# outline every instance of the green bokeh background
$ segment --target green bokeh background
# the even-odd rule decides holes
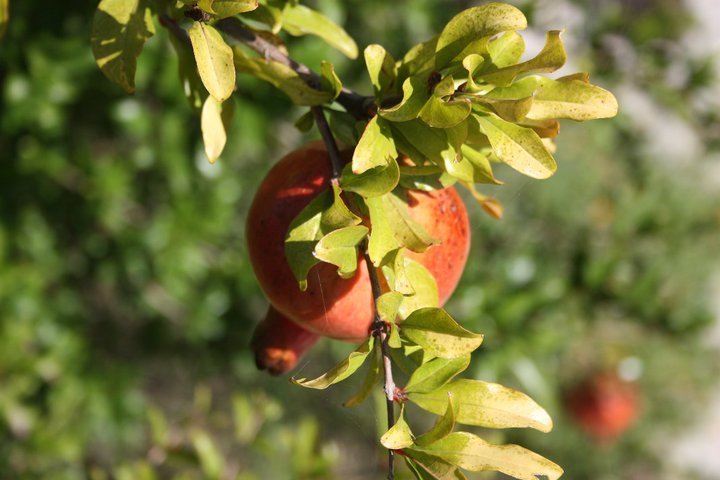
[[[353,381],[322,392],[304,390],[256,371],[248,347],[249,336],[267,306],[252,276],[244,243],[244,219],[256,185],[277,158],[313,137],[293,128],[302,111],[268,85],[247,77],[239,78],[233,131],[222,159],[211,167],[202,154],[198,115],[186,103],[177,80],[177,64],[165,31],[158,25],[139,62],[136,94],[128,97],[96,68],[89,46],[89,32],[95,1],[40,2],[11,0],[11,24],[0,46],[0,479],[370,479],[383,477],[384,459],[377,443],[383,417],[381,398],[349,411],[339,405],[353,393]],[[611,91],[638,91],[668,118],[668,129],[648,130],[649,119],[626,109],[616,119],[580,124],[564,123],[557,155],[560,170],[552,179],[538,183],[501,169],[504,186],[485,191],[504,202],[505,218],[495,222],[467,197],[473,225],[473,249],[463,281],[447,308],[466,326],[487,336],[466,375],[514,386],[530,394],[550,411],[557,424],[552,434],[481,431],[491,441],[518,441],[564,466],[568,479],[708,478],[670,462],[673,441],[702,419],[719,371],[717,349],[705,341],[717,317],[709,302],[717,293],[720,197],[706,178],[717,155],[720,121],[707,96],[717,85],[712,56],[687,51],[686,35],[699,27],[680,0],[577,2],[517,1],[537,30],[565,27],[573,64]],[[411,44],[428,39],[469,2],[430,0],[385,1],[321,0],[309,3],[344,24],[359,44],[381,43],[398,58]],[[612,370],[633,378],[642,398],[642,412],[634,427],[611,445],[597,446],[570,421],[562,402],[563,392],[593,372]],[[314,68],[329,58],[347,85],[369,94],[362,61],[351,62],[313,38],[287,39],[291,55]],[[322,372],[350,350],[349,345],[324,341],[300,364],[302,375]],[[679,121],[700,146],[677,158],[651,147],[658,136],[674,136]],[[429,419],[416,410],[409,411],[419,426]]]

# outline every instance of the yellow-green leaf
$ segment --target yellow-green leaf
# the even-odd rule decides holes
[[[516,64],[518,63],[525,49],[523,37],[515,31],[507,31],[502,35],[495,39],[489,42],[487,46],[491,61],[496,68],[501,68]]]
[[[212,10],[214,10],[214,15],[220,18],[225,18],[237,15],[243,13],[255,10],[258,6],[258,0],[212,0]]]
[[[355,372],[363,364],[369,353],[373,350],[374,342],[374,337],[369,336],[366,341],[362,344],[344,360],[324,374],[314,379],[310,380],[304,378],[298,379],[290,379],[294,383],[304,387],[316,389],[324,389],[347,378]]]
[[[386,213],[383,197],[374,197],[364,200],[368,208],[372,227],[368,248],[368,252],[373,263],[376,267],[380,265],[386,255],[392,251],[397,249],[400,245],[394,234],[387,214]]]
[[[7,26],[9,19],[9,0],[0,0],[0,38],[1,40],[7,30]]]
[[[343,170],[340,182],[343,190],[354,192],[359,194],[367,198],[380,196],[392,191],[398,184],[400,177],[400,170],[396,159],[391,159],[387,165],[374,167],[360,174],[353,173],[351,164],[346,165]]]
[[[352,165],[352,171],[356,174],[360,174],[375,167],[388,165],[392,160],[396,159],[398,155],[393,138],[391,129],[384,119],[376,115],[368,123],[353,154]]]
[[[399,244],[415,252],[422,253],[432,246],[440,242],[431,236],[422,226],[409,216],[407,203],[394,193],[389,193],[380,197],[383,201],[384,211],[394,235]]]
[[[541,179],[548,178],[556,171],[557,165],[552,155],[548,152],[539,136],[532,129],[519,126],[501,119],[493,115],[481,116],[476,117],[484,134],[488,137],[494,153],[502,161],[521,173],[534,178]]]
[[[380,319],[386,322],[394,322],[396,318],[403,297],[401,293],[392,291],[391,292],[387,292],[378,297],[376,304],[377,309]]]
[[[203,98],[207,95],[201,80],[198,74],[193,54],[191,47],[188,43],[183,41],[175,35],[170,35],[169,37],[178,57],[178,70],[179,78],[182,88],[184,94],[193,109],[200,110],[203,105]]]
[[[425,410],[439,415],[444,411],[448,394],[452,395],[458,409],[456,420],[459,423],[490,428],[532,428],[548,433],[553,427],[552,421],[548,413],[526,394],[499,384],[466,379],[460,379],[447,384],[429,393],[412,393],[408,395],[409,399]]]
[[[358,244],[364,239],[368,232],[368,228],[361,225],[341,228],[333,231],[321,238],[316,245],[313,253],[316,258],[324,262],[330,263],[339,267],[337,272],[340,277],[345,279],[353,277],[356,273],[358,264],[357,249]]]
[[[298,3],[288,2],[282,14],[283,23],[283,28],[290,34],[294,36],[308,35],[308,34],[317,36],[336,49],[351,59],[357,58],[358,52],[358,48],[355,42],[347,33],[344,29],[322,14],[305,6]]]
[[[405,296],[399,310],[399,314],[402,319],[406,319],[413,312],[421,308],[430,307],[438,307],[439,303],[439,298],[437,284],[432,274],[423,266],[419,263],[408,258],[403,258],[403,272],[405,276],[405,280],[408,282],[413,293]],[[396,290],[398,290],[397,285],[398,280],[396,275],[395,282]]]
[[[399,417],[393,426],[386,432],[382,436],[380,440],[381,444],[386,448],[392,450],[402,449],[413,445],[413,436],[410,428],[404,418],[404,404],[401,404],[401,409]]]
[[[145,0],[101,0],[98,6],[93,19],[91,39],[92,50],[97,64],[105,75],[129,93],[135,92],[135,76],[137,60],[145,43],[155,32],[150,10],[147,6]]]
[[[381,100],[386,92],[393,84],[396,78],[396,63],[394,59],[381,45],[375,44],[371,44],[364,50],[364,56],[366,65],[374,91],[376,99]]]
[[[406,392],[425,393],[433,391],[443,386],[468,367],[470,360],[470,354],[450,359],[444,358],[436,358],[422,365],[414,371],[405,387]]]
[[[379,115],[393,122],[402,122],[412,120],[418,116],[432,94],[427,89],[428,74],[423,75],[417,75],[407,78],[402,84],[403,98],[397,105],[379,110]]]
[[[201,112],[201,128],[206,156],[211,164],[217,160],[224,149],[227,139],[227,133],[231,124],[234,111],[234,103],[231,98],[222,104],[212,96],[207,96]]]
[[[521,480],[537,480],[539,476],[544,476],[551,480],[556,480],[562,475],[563,471],[558,465],[531,451],[516,445],[494,445],[468,432],[456,432],[448,435],[429,446],[417,447],[417,450],[437,456],[450,463],[464,469],[472,471],[497,471]]]
[[[219,32],[212,26],[199,22],[194,22],[188,31],[197,65],[199,74],[206,88],[211,95],[221,102],[229,98],[234,89],[236,76],[233,61],[233,50],[227,45]]]
[[[504,31],[519,30],[527,28],[527,21],[520,10],[510,5],[501,3],[489,3],[483,5],[467,9],[452,18],[444,28],[437,41],[435,64],[436,69],[441,69],[447,65],[470,44],[479,40],[490,37]]]
[[[457,414],[457,408],[455,405],[451,394],[449,394],[447,398],[447,407],[444,414],[438,418],[432,429],[416,438],[415,443],[419,446],[427,446],[445,437],[453,431],[455,424],[455,418]]]
[[[379,356],[381,352],[377,349],[375,349],[374,359],[372,358],[365,378],[363,384],[355,395],[343,403],[343,406],[347,408],[351,408],[358,405],[364,401],[372,391],[379,377],[381,361]]]
[[[462,327],[448,314],[443,309],[430,307],[416,310],[409,315],[401,324],[401,332],[403,336],[435,356],[445,358],[454,358],[466,356],[479,347],[483,340],[483,336],[469,331]]]

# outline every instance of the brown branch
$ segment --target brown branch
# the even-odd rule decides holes
[[[367,248],[367,242],[361,245],[369,274],[373,295],[375,308],[372,332],[380,346],[383,360],[384,381],[384,390],[386,397],[386,404],[388,429],[392,428],[395,424],[394,411],[394,401],[396,388],[393,377],[391,360],[388,342],[389,336],[386,323],[380,318],[377,308],[377,302],[382,293],[377,272],[370,258]],[[388,449],[388,480],[394,480],[394,450]]]
[[[313,106],[311,109],[316,124],[327,149],[332,169],[332,173],[331,182],[335,185],[339,185],[339,180],[342,172],[343,164],[338,146],[328,124],[327,120],[324,114],[322,107],[318,106]]]

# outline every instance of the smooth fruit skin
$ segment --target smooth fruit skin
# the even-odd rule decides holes
[[[290,153],[274,166],[263,181],[250,207],[246,227],[246,235],[251,262],[260,286],[270,302],[278,311],[312,332],[335,339],[358,343],[367,337],[373,317],[373,302],[368,272],[364,259],[360,258],[357,273],[352,279],[340,279],[333,265],[321,263],[309,271],[307,291],[301,292],[284,256],[284,240],[290,223],[313,198],[330,187],[330,162],[324,147],[320,142],[315,142]],[[469,252],[470,232],[467,214],[462,200],[453,188],[430,192],[408,192],[409,215],[442,243],[421,254],[410,252],[408,256],[422,263],[436,277],[441,304],[445,302],[459,281]]]
[[[251,347],[255,355],[255,359],[258,369],[267,371],[273,375],[279,375],[293,369],[304,353],[314,346],[321,337],[306,330],[295,323],[270,306],[265,318],[256,326],[251,343]]]

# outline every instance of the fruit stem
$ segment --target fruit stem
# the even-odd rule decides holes
[[[313,115],[319,131],[327,149],[331,164],[332,172],[331,182],[335,185],[339,185],[339,181],[342,171],[342,161],[337,143],[331,131],[328,123],[321,106],[312,106],[311,109]]]
[[[389,337],[386,323],[380,317],[377,308],[377,301],[382,293],[378,275],[367,250],[367,241],[361,247],[363,252],[370,279],[372,289],[375,308],[372,332],[380,346],[382,355],[385,384],[384,387],[386,398],[388,429],[392,428],[395,423],[394,412],[394,404],[396,388],[393,377],[392,366],[388,342]],[[394,480],[394,450],[388,449],[388,480]]]

